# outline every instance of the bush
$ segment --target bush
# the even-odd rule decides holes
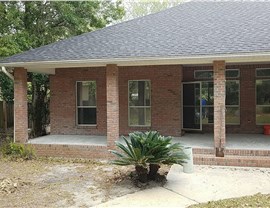
[[[14,143],[9,137],[2,145],[0,149],[0,151],[4,158],[5,157],[9,157],[14,159],[21,158],[25,160],[29,160],[34,158],[35,157],[35,153],[33,147],[29,145]]]
[[[174,164],[178,164],[182,165],[188,157],[183,151],[183,146],[179,143],[172,144],[172,137],[166,137],[161,135],[155,131],[144,132],[146,133],[139,132],[129,133],[130,143],[124,136],[125,145],[121,144],[120,142],[116,142],[116,146],[122,151],[118,152],[114,150],[109,151],[119,158],[115,160],[111,163],[118,165],[134,165],[139,181],[144,183],[150,180],[155,180],[157,176],[160,164],[167,164],[169,165]]]

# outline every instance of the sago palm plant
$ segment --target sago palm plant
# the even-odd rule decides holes
[[[155,179],[161,164],[178,164],[182,165],[188,157],[184,154],[182,145],[178,143],[172,144],[172,137],[167,137],[161,136],[158,132],[154,131],[144,132],[146,133],[139,132],[129,133],[130,142],[125,138],[123,137],[125,145],[121,144],[120,142],[116,142],[116,146],[122,151],[118,152],[114,150],[111,150],[112,153],[118,157],[118,159],[113,161],[114,164],[119,165],[134,165],[140,181],[145,183],[147,179],[151,180]],[[149,172],[147,171],[149,166]]]

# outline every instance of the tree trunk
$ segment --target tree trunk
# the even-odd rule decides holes
[[[46,106],[44,102],[46,93],[44,93],[41,89],[41,87],[33,78],[32,83],[32,126],[32,136],[34,137],[38,137],[46,134],[45,128],[45,124],[44,119],[46,110]]]
[[[148,177],[147,175],[148,171],[147,168],[146,168],[142,166],[137,165],[136,167],[135,165],[136,172],[138,176],[138,180],[143,183],[146,183],[148,181]]]
[[[157,164],[150,164],[149,167],[149,172],[148,176],[149,180],[155,180],[159,169],[161,167]]]

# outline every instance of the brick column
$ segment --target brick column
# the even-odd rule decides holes
[[[225,117],[225,106],[226,88],[225,67],[225,61],[214,61],[213,63],[214,79],[214,143],[216,152],[216,156],[223,157],[224,157],[224,151],[226,138]]]
[[[117,65],[116,65],[111,64],[106,66],[106,81],[107,109],[107,144],[109,149],[111,149],[115,146],[114,142],[119,139],[119,93],[118,74],[119,74]]]
[[[28,116],[27,95],[27,70],[23,68],[15,68],[14,71],[14,123],[14,134],[15,142],[22,143],[23,143],[27,142],[28,138]]]

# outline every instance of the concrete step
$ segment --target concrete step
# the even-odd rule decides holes
[[[243,156],[255,156],[270,157],[270,150],[258,150],[240,149],[225,149],[225,155]],[[193,148],[193,154],[202,154],[211,155],[215,155],[215,153],[214,148]]]
[[[194,164],[203,165],[208,165],[227,166],[233,166],[252,167],[270,167],[270,157],[268,156],[247,156],[229,155],[225,155],[225,157],[215,157],[214,155],[200,154],[194,154],[193,157]]]

